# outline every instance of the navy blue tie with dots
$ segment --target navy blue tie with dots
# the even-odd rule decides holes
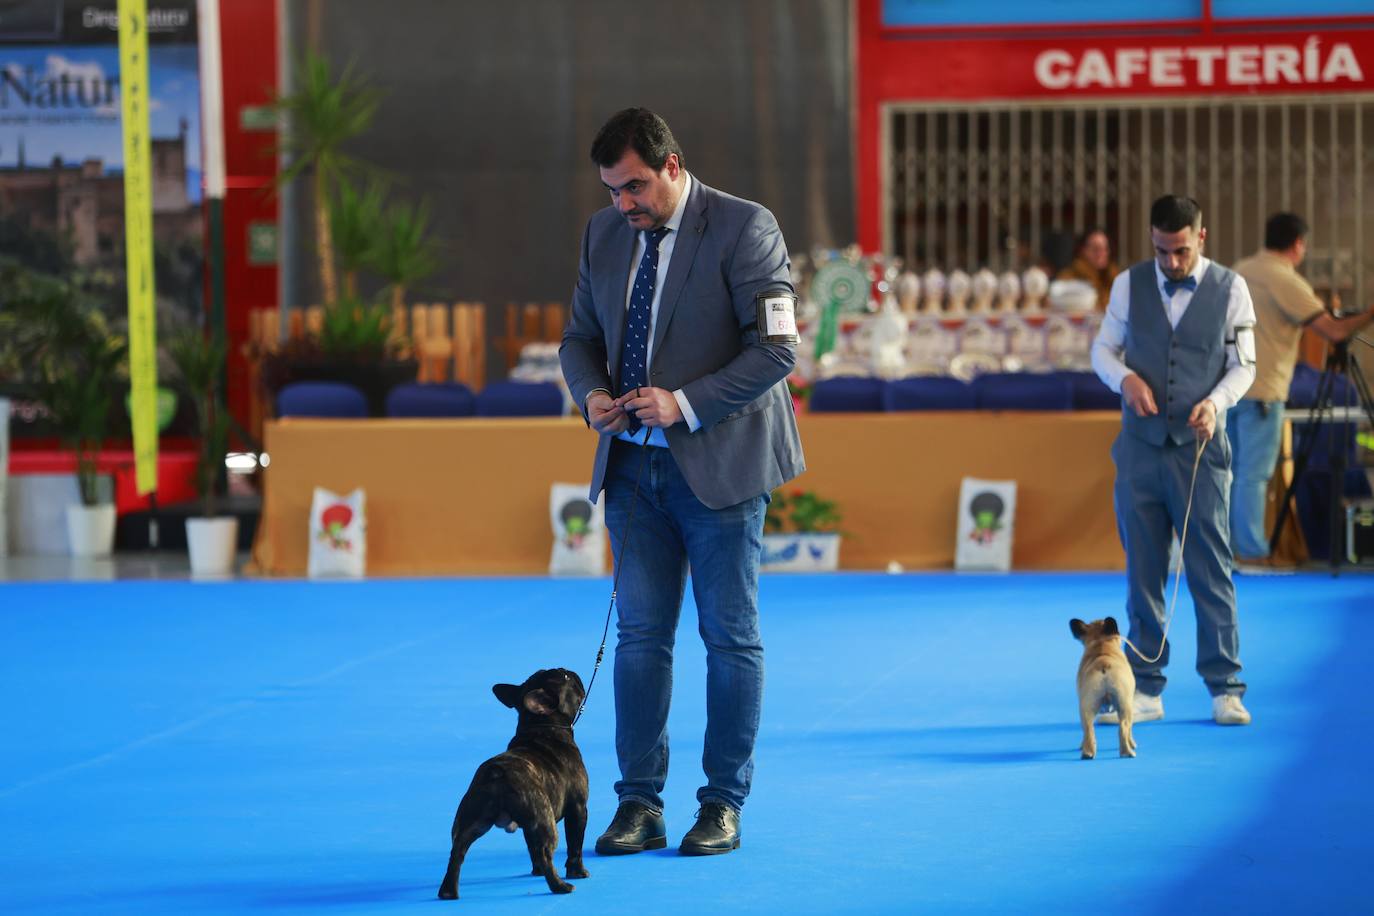
[[[645,232],[646,246],[637,270],[627,312],[625,332],[622,345],[620,378],[622,394],[647,384],[646,360],[648,348],[652,309],[659,258],[659,244],[670,230],[666,226]],[[635,415],[629,414],[629,432],[637,432],[641,425]]]

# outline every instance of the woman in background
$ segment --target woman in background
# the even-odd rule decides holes
[[[1089,283],[1097,291],[1097,307],[1099,311],[1105,310],[1112,283],[1119,272],[1119,267],[1111,259],[1110,243],[1104,229],[1095,227],[1087,230],[1077,241],[1073,262],[1057,274],[1056,280],[1077,280]]]

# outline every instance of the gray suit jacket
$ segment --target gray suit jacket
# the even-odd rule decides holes
[[[761,290],[791,290],[788,253],[774,215],[760,205],[719,192],[694,179],[667,272],[654,331],[649,382],[654,387],[683,390],[702,426],[693,434],[683,422],[664,429],[673,457],[695,495],[708,507],[719,509],[771,491],[805,470],[792,402],[785,381],[795,361],[795,348],[762,342],[759,334],[754,296]],[[626,315],[626,294],[637,234],[614,208],[608,207],[591,216],[583,237],[578,278],[560,351],[561,366],[574,401],[581,406],[597,387],[619,393],[619,359]],[[589,495],[595,501],[602,490],[611,437],[600,436]]]

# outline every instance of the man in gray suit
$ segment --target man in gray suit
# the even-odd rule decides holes
[[[1187,527],[1182,558],[1197,617],[1197,669],[1212,696],[1213,719],[1220,725],[1246,725],[1252,720],[1241,699],[1247,687],[1240,677],[1239,638],[1228,519],[1231,449],[1225,431],[1226,413],[1244,394],[1254,380],[1254,308],[1245,280],[1201,254],[1207,236],[1196,200],[1171,194],[1155,200],[1149,215],[1154,256],[1118,275],[1111,288],[1107,310],[1092,349],[1093,366],[1106,385],[1123,396],[1122,429],[1111,449],[1117,472],[1114,493],[1119,532],[1127,559],[1129,639],[1154,661],[1129,653],[1136,680],[1134,722],[1163,719],[1164,669],[1169,660],[1169,644],[1164,639],[1165,593],[1172,536]],[[1115,722],[1118,714],[1114,709],[1099,716],[1098,722]]]
[[[674,639],[689,568],[701,634],[707,650],[707,720],[697,821],[680,844],[683,854],[721,854],[739,847],[739,812],[750,790],[764,676],[757,599],[763,520],[768,493],[805,469],[786,378],[795,362],[795,327],[784,314],[780,324],[762,324],[759,296],[790,304],[789,256],[775,218],[765,208],[711,189],[686,172],[683,153],[663,119],[645,109],[630,108],[611,116],[590,149],[612,204],[592,216],[583,235],[578,278],[560,352],[562,369],[572,395],[599,436],[590,491],[593,501],[606,492],[606,519],[618,568],[618,634],[614,670],[619,808],[595,847],[600,854],[624,854],[666,846],[662,799],[669,759],[668,719]]]

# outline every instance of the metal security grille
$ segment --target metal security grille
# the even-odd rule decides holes
[[[887,195],[884,199],[885,250],[914,268],[1019,270],[1039,260],[1066,261],[1075,236],[1092,225],[1107,229],[1116,260],[1124,265],[1149,256],[1148,209],[1153,199],[1163,193],[1188,193],[1201,203],[1208,232],[1207,254],[1226,265],[1261,248],[1265,218],[1283,209],[1301,214],[1313,226],[1304,272],[1320,293],[1339,292],[1348,307],[1365,307],[1374,285],[1374,96],[1321,98],[1210,99],[1081,105],[1022,103],[957,107],[911,103],[888,105],[883,119]]]

